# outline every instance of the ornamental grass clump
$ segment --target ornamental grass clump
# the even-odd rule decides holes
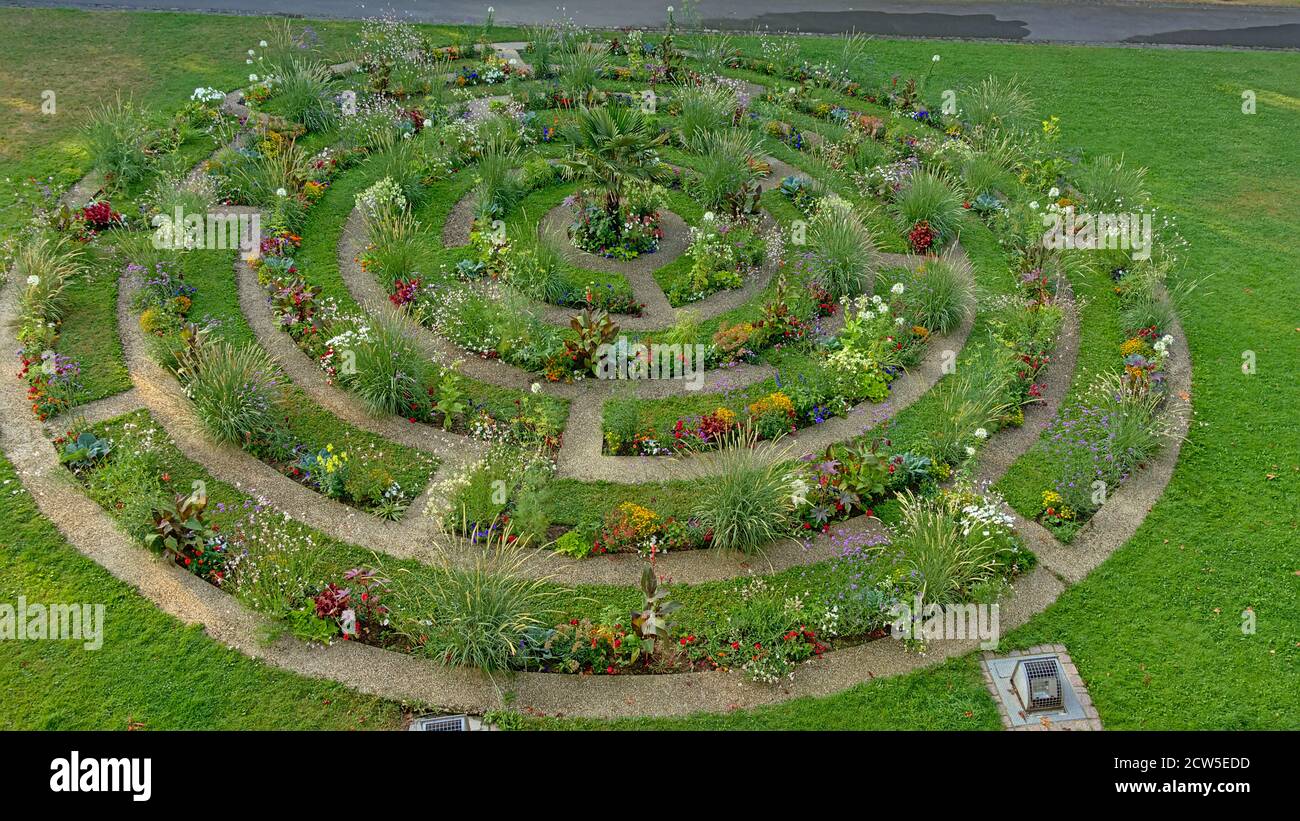
[[[415,650],[445,665],[493,671],[507,670],[517,658],[529,630],[555,623],[565,602],[572,601],[572,591],[556,586],[547,577],[530,575],[527,566],[533,553],[514,538],[509,528],[498,523],[485,543],[467,560],[454,558],[448,551],[440,550],[432,571],[403,568],[383,574],[392,579],[390,597],[395,630],[412,644]]]
[[[767,544],[791,533],[795,505],[796,475],[788,468],[784,454],[757,450],[758,432],[751,426],[744,426],[728,436],[724,448],[711,461],[711,478],[702,487],[702,495],[693,513],[703,528],[713,533],[712,545],[721,550],[752,554]]]
[[[758,180],[768,172],[768,165],[760,159],[761,151],[755,135],[735,129],[700,134],[696,142],[701,156],[697,165],[697,173],[688,178],[686,188],[702,207],[734,216],[749,214],[757,209],[759,192],[757,186]]]
[[[682,85],[674,91],[673,105],[678,111],[677,120],[678,126],[677,137],[683,147],[695,153],[705,153],[711,137],[730,128],[739,106],[739,99],[734,89],[729,86],[717,83]]]
[[[253,343],[237,346],[225,341],[202,341],[183,357],[179,374],[186,393],[194,404],[196,414],[205,430],[218,442],[243,445],[265,437],[274,430],[283,387],[278,369],[261,347]]]
[[[930,454],[938,463],[955,464],[974,454],[978,443],[1000,427],[1005,419],[1016,410],[1014,387],[1019,361],[1009,350],[1000,345],[995,347],[980,346],[940,388],[942,395],[936,421],[928,431],[928,443]]]
[[[891,207],[892,212],[905,229],[911,229],[921,223],[925,223],[933,234],[933,242],[941,244],[957,236],[964,209],[961,198],[945,178],[934,171],[923,169],[912,174],[899,191]]]
[[[494,151],[484,152],[477,165],[477,181],[474,191],[475,215],[478,219],[489,220],[503,218],[524,196],[526,189],[517,154],[513,151]]]
[[[994,132],[1020,133],[1027,129],[1033,122],[1033,103],[1024,90],[1023,83],[1016,78],[1002,79],[991,76],[964,90],[961,97],[964,117],[974,128]]]
[[[356,340],[353,350],[355,366],[353,373],[344,373],[344,379],[371,413],[378,415],[393,414],[405,417],[423,416],[429,409],[430,398],[427,389],[432,373],[432,365],[411,341],[416,333],[414,324],[398,311],[387,308],[368,310],[371,321],[365,338]]]
[[[1117,160],[1107,155],[1095,158],[1084,164],[1075,181],[1084,194],[1088,208],[1092,213],[1115,213],[1138,210],[1145,206],[1149,198],[1146,182],[1146,168],[1125,163],[1122,157]]]
[[[931,332],[945,333],[958,326],[970,312],[973,301],[973,281],[968,262],[949,253],[943,256],[929,258],[908,278],[906,304],[913,321]]]
[[[871,293],[876,275],[878,256],[875,244],[868,229],[849,203],[833,195],[822,199],[811,225],[809,238],[813,247],[812,270],[815,281],[835,299]]]
[[[318,61],[290,57],[279,64],[274,89],[274,94],[279,110],[288,121],[302,123],[311,133],[329,130],[338,122],[340,111],[333,98],[330,88],[330,71],[324,64]]]
[[[95,109],[83,130],[91,158],[92,168],[105,176],[110,188],[115,190],[144,178],[153,166],[153,159],[150,153],[150,132],[148,124],[149,112],[128,99],[124,101],[119,93],[114,100]]]
[[[959,487],[940,491],[936,496],[919,496],[908,490],[898,495],[901,516],[892,533],[892,546],[907,574],[907,583],[926,603],[949,604],[971,599],[976,592],[1010,572],[1023,569],[1032,559],[1013,530],[1014,519],[1002,511],[1001,499],[996,496],[983,496],[970,489]]]

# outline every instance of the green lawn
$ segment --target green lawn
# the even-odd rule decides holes
[[[0,729],[306,729],[396,728],[404,717],[399,705],[352,692],[341,685],[299,677],[276,670],[212,641],[197,627],[181,625],[68,545],[49,521],[40,516],[30,496],[22,490],[12,465],[0,456],[0,519],[8,523],[0,532],[0,600],[13,603],[20,594],[33,603],[101,603],[105,605],[103,647],[89,652],[77,641],[6,641],[0,644],[0,688],[5,694]]]
[[[1177,215],[1189,246],[1181,279],[1200,286],[1178,305],[1195,364],[1192,398],[1196,413],[1174,480],[1133,540],[1053,606],[1010,637],[1009,647],[1056,641],[1068,646],[1108,728],[1292,728],[1300,726],[1300,431],[1294,422],[1300,403],[1300,316],[1298,312],[1300,236],[1293,203],[1300,198],[1300,54],[910,42],[874,40],[871,50],[881,73],[924,73],[934,52],[942,55],[929,88],[959,87],[991,73],[1021,76],[1043,114],[1060,116],[1066,143],[1147,166],[1155,203]],[[22,494],[0,493],[5,520],[25,523],[0,535],[0,596],[110,602],[110,630],[131,630],[94,655],[53,643],[0,643],[0,685],[7,694],[2,727],[124,727],[129,719],[158,727],[359,726],[393,725],[398,709],[329,685],[272,672],[178,625],[64,544]],[[7,125],[0,149],[0,201],[8,203],[29,177],[66,187],[86,164],[74,130],[87,105],[120,87],[163,110],[176,107],[200,84],[229,88],[243,78],[242,50],[266,30],[253,18],[0,9],[0,113]],[[797,727],[996,727],[996,715],[969,657],[915,675],[871,683],[825,699],[801,700],[761,710],[672,721],[631,721],[611,726],[692,728]],[[812,59],[837,54],[838,44],[808,38],[801,41]],[[57,90],[60,113],[49,119],[39,113],[40,91]],[[0,213],[0,226],[12,230],[27,214],[21,202]],[[339,43],[349,23],[318,24],[326,43]],[[1242,635],[1240,613],[1250,607],[1258,616],[1258,633]],[[1007,478],[1008,485],[1032,480],[1032,456]],[[1249,88],[1259,98],[1256,115],[1241,113],[1241,93]],[[1254,351],[1259,371],[1249,376],[1240,370],[1244,351]],[[131,614],[114,627],[113,611]]]

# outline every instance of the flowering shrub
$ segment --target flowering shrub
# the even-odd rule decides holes
[[[667,295],[671,303],[678,304],[701,299],[719,290],[741,287],[746,277],[752,274],[764,260],[764,240],[755,227],[745,222],[735,222],[706,213],[700,225],[690,229],[691,242],[688,251],[693,261],[688,276],[676,282]]]
[[[661,519],[659,514],[648,508],[629,502],[624,502],[606,513],[604,525],[599,535],[595,538],[591,552],[599,554],[609,552],[637,552],[644,555],[653,556],[672,550],[695,549],[707,546],[712,536],[694,520],[681,521],[671,517]]]
[[[577,247],[587,252],[615,259],[629,260],[646,253],[657,251],[664,233],[659,225],[658,205],[638,207],[632,207],[625,202],[615,216],[600,203],[585,193],[566,198],[565,203],[573,210],[573,220],[568,229],[569,235]]]

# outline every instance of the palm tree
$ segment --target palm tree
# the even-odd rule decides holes
[[[620,206],[625,183],[630,180],[661,182],[670,175],[670,169],[659,157],[656,149],[668,139],[668,132],[652,136],[650,120],[639,109],[626,106],[581,108],[566,130],[566,138],[573,146],[571,155],[561,163],[569,175],[589,180],[604,189],[604,208],[613,218],[613,222],[621,231]]]

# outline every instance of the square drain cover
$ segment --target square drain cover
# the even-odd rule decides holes
[[[1045,717],[1052,723],[1068,721],[1083,721],[1090,718],[1055,653],[1004,657],[989,657],[985,659],[992,686],[1012,727],[1040,724]]]

